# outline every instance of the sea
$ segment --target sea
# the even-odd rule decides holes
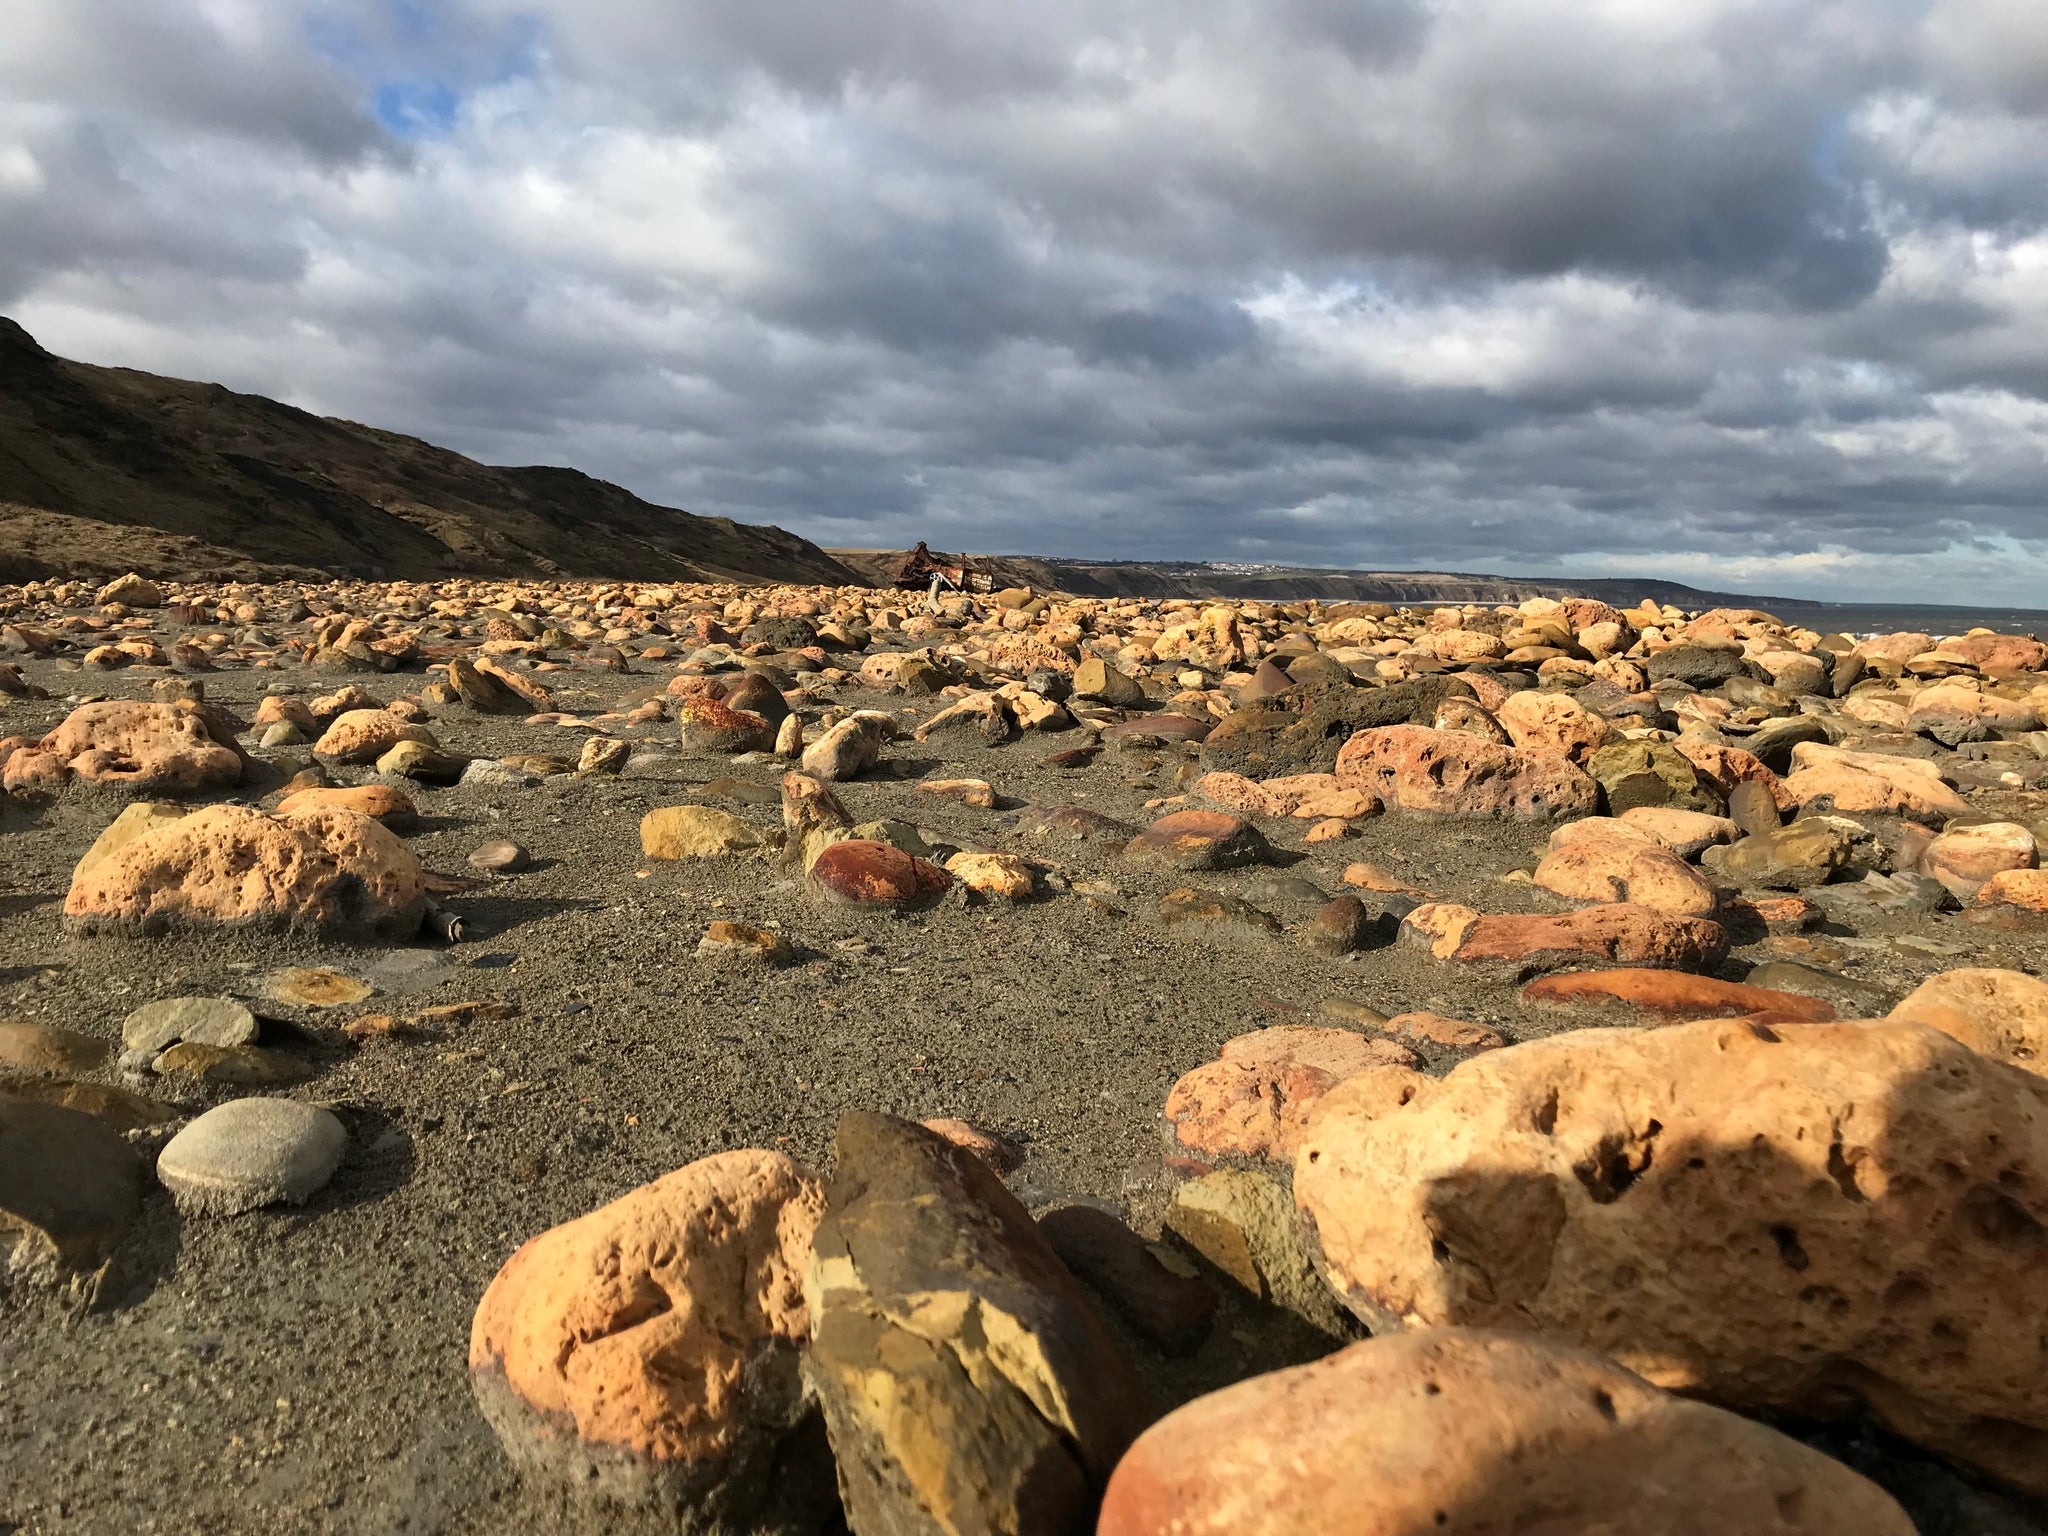
[[[1926,633],[1937,637],[1961,634],[1978,627],[2005,634],[2022,634],[2048,639],[2048,610],[1938,605],[1822,603],[1776,599],[1757,605],[1788,623],[1824,633],[1842,633],[1856,636],[1900,632]]]

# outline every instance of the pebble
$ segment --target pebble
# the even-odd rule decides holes
[[[490,875],[508,875],[522,872],[531,866],[532,855],[523,845],[511,839],[492,839],[480,845],[468,855],[467,862],[473,868]]]
[[[201,1114],[167,1143],[157,1159],[157,1176],[186,1214],[233,1215],[270,1204],[302,1204],[331,1181],[349,1141],[341,1121],[329,1110],[289,1099],[258,1097],[233,1100]]]

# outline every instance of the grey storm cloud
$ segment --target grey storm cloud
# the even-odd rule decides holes
[[[66,354],[213,379],[427,437],[496,461],[570,463],[697,511],[779,523],[825,541],[1097,555],[1663,575],[1793,594],[2032,601],[2048,531],[2048,41],[2036,0],[1630,0],[786,0],[14,0],[0,57],[0,308]]]

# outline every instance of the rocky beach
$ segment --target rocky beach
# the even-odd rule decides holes
[[[1287,1532],[2048,1533],[2048,870],[2048,645],[2019,633],[1827,635],[1764,613],[1562,598],[1455,607],[450,576],[433,582],[148,580],[0,586],[0,1532],[982,1532],[1234,1536]]]

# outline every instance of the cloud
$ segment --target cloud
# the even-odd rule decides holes
[[[19,40],[0,56],[0,305],[59,352],[229,382],[508,462],[569,462],[697,511],[779,523],[826,541],[1058,553],[1598,573],[1757,573],[1795,594],[2028,601],[2048,530],[2048,44],[2025,0],[1059,0],[1024,9],[987,0],[668,4],[658,0],[20,1]]]

